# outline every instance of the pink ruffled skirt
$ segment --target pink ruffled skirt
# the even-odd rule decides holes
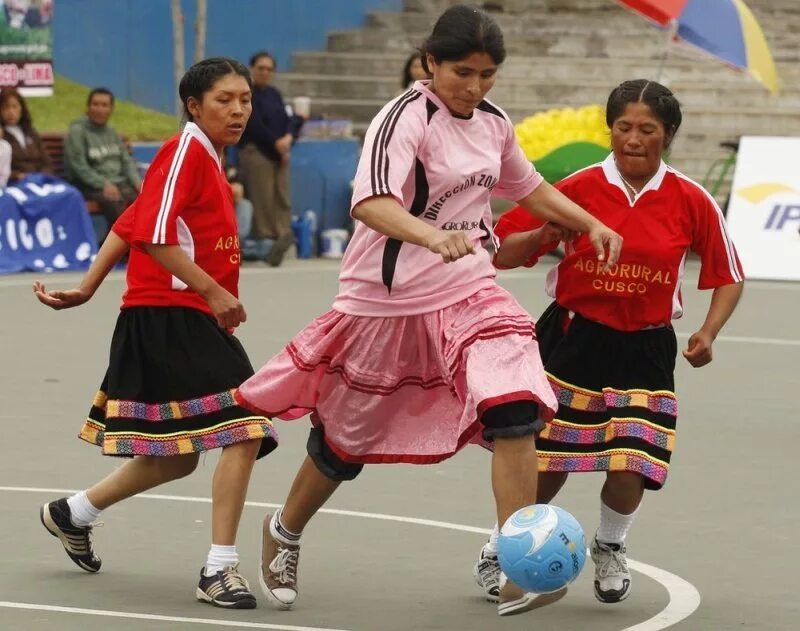
[[[481,415],[492,406],[508,402],[530,400],[538,403],[542,420],[551,420],[558,405],[542,368],[532,320],[511,295],[499,286],[483,289],[460,302],[437,311],[414,316],[382,317],[353,316],[332,310],[316,319],[239,388],[235,396],[241,405],[271,417],[292,420],[310,414],[313,423],[324,428],[325,441],[343,461],[359,463],[436,463],[453,455],[481,432]]]

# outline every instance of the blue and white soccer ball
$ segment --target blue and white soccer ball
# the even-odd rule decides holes
[[[510,580],[526,591],[543,594],[557,591],[576,579],[585,564],[586,546],[584,532],[578,521],[569,512],[554,506],[537,504],[520,509],[511,516],[502,527],[498,541],[498,559],[502,570]]]

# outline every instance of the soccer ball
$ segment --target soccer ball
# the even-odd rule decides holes
[[[557,591],[577,578],[585,564],[586,544],[583,529],[571,514],[560,508],[548,505],[532,505],[519,510],[508,519],[501,529],[498,541],[498,561],[507,578],[526,591],[543,594]]]

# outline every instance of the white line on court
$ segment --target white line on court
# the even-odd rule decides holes
[[[661,631],[689,617],[698,607],[701,601],[700,594],[692,584],[678,576],[660,568],[633,560],[628,558],[628,564],[631,569],[645,575],[662,585],[669,595],[669,602],[666,608],[651,618],[639,624],[624,629],[621,631]],[[492,532],[488,529],[440,521],[384,514],[322,508],[319,512],[333,515],[389,521],[485,535]],[[95,615],[117,615],[121,617],[139,617],[139,614],[123,614],[119,612],[102,612],[98,610],[61,608],[55,608],[45,605],[26,605],[18,603],[4,603],[0,600],[0,607],[18,605],[22,608],[43,608]],[[135,495],[133,499],[143,499],[201,503],[212,503],[210,498],[156,494]],[[55,495],[74,494],[77,490],[28,487],[0,486],[0,492],[46,493]],[[238,623],[230,626],[241,626],[255,628],[296,630],[297,631],[338,631],[303,627],[287,627],[271,625],[259,626],[254,623]],[[266,508],[279,508],[280,504],[252,501],[245,501],[246,506]],[[171,620],[188,622],[196,620],[191,618],[181,619],[169,618]],[[154,619],[168,619],[158,617]]]
[[[749,344],[794,347],[800,347],[800,340],[795,339],[721,335],[716,338],[716,342],[728,343]],[[334,267],[327,265],[316,265],[312,267],[298,267],[271,269],[259,268],[242,268],[241,273],[247,275],[291,273],[298,272],[302,273],[338,270],[338,266]],[[46,276],[46,284],[55,285],[67,284],[72,285],[79,282],[80,276],[72,275],[72,278]],[[0,279],[0,288],[23,286],[32,286],[32,280],[25,280],[17,278]],[[106,282],[122,281],[126,278],[121,272],[115,275],[109,276]],[[800,290],[800,282],[796,285],[777,285],[777,289],[791,287]],[[692,334],[680,332],[676,334],[680,338],[687,339]],[[527,276],[538,275],[543,278],[544,274],[533,272],[525,272]],[[521,277],[522,272],[510,272]],[[749,284],[748,289],[756,285]]]
[[[288,275],[308,273],[335,272],[340,271],[340,262],[315,260],[290,262],[278,268],[253,265],[246,265],[240,268],[240,276],[276,275]],[[77,284],[83,276],[83,272],[65,272],[39,274],[31,272],[20,273],[0,278],[0,288],[7,287],[32,286],[34,280],[41,280],[47,285]],[[777,291],[800,292],[800,282],[790,281],[747,280],[745,291]],[[497,276],[499,281],[506,279],[545,279],[550,267],[540,269],[531,269],[501,270]],[[111,272],[104,282],[124,282],[126,277],[124,271],[117,270]],[[682,282],[685,287],[691,287],[698,282],[693,268],[692,273],[683,277]]]
[[[727,336],[723,335],[716,338],[716,342],[739,343],[744,343],[766,345],[789,346],[800,346],[800,340],[775,338],[750,337],[744,336]],[[690,333],[676,332],[677,337],[687,339],[692,335]]]
[[[202,618],[169,616],[152,614],[90,609],[14,602],[0,601],[0,608],[6,608],[78,614],[95,616],[147,620],[210,625],[225,627],[265,629],[280,631],[347,631],[337,629],[313,627],[282,625],[263,623],[232,621]]]

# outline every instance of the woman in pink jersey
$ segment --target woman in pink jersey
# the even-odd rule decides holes
[[[182,132],[164,143],[148,170],[138,199],[119,218],[78,290],[47,292],[39,282],[33,288],[40,301],[56,309],[75,307],[89,300],[112,267],[130,250],[126,291],[111,343],[109,366],[79,437],[102,448],[104,454],[131,457],[123,465],[86,491],[44,504],[40,514],[44,527],[61,541],[70,559],[87,572],[98,572],[102,564],[92,548],[92,526],[102,511],[122,500],[194,472],[201,452],[222,447],[212,487],[212,544],[196,590],[196,598],[222,608],[255,608],[256,600],[239,571],[235,541],[253,462],[276,448],[277,436],[268,417],[255,415],[237,405],[231,392],[254,372],[244,350],[231,331],[247,318],[238,297],[239,248],[232,192],[221,165],[222,151],[239,140],[252,108],[249,70],[233,59],[213,58],[194,64],[182,78],[179,89],[188,120]]]
[[[261,583],[267,597],[280,608],[290,608],[296,600],[300,532],[343,480],[353,479],[366,463],[436,463],[453,455],[479,433],[495,444],[492,478],[500,521],[536,499],[536,452],[533,435],[555,412],[556,402],[542,370],[532,320],[511,296],[497,285],[490,256],[483,246],[492,242],[491,194],[516,200],[542,217],[586,234],[595,247],[595,262],[615,263],[621,243],[618,236],[543,181],[517,145],[512,124],[504,112],[484,98],[505,55],[502,33],[490,17],[478,9],[455,5],[440,17],[421,52],[432,80],[419,82],[381,109],[368,130],[353,189],[352,214],[358,223],[342,264],[339,293],[330,311],[313,322],[239,389],[237,397],[245,407],[290,421],[310,413],[313,426],[306,457],[283,508],[264,521]],[[536,597],[507,582],[499,596],[501,615],[530,608]]]
[[[682,355],[696,368],[711,362],[713,341],[734,310],[743,289],[743,271],[720,210],[713,198],[700,186],[663,162],[662,157],[674,138],[682,119],[679,103],[668,89],[654,81],[625,81],[611,92],[605,113],[614,150],[603,163],[589,167],[561,181],[556,188],[625,237],[625,249],[617,265],[605,271],[594,261],[592,245],[583,237],[566,243],[566,258],[548,274],[547,291],[555,301],[536,323],[542,359],[560,407],[538,436],[539,502],[551,502],[571,472],[604,471],[607,476],[601,492],[600,525],[590,551],[596,565],[594,591],[600,602],[615,603],[627,598],[632,583],[625,556],[625,539],[646,489],[660,490],[666,479],[675,439],[677,404],[674,392],[674,371],[678,345],[671,321],[682,316],[681,281],[689,249],[701,257],[698,288],[714,290],[704,325],[690,338]],[[551,226],[543,226],[521,207],[502,215],[496,230],[502,242],[495,264],[503,268],[534,265],[539,255],[557,246],[560,237]],[[495,584],[500,571],[496,561],[495,533],[478,558],[483,571],[476,573],[487,591]]]

